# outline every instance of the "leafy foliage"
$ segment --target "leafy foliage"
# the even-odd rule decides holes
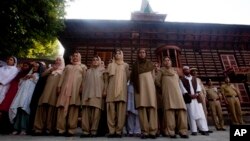
[[[51,50],[49,44],[54,43],[57,37],[58,32],[62,31],[64,26],[64,21],[65,10],[64,12],[65,4],[65,0],[0,0],[0,25],[0,56],[14,55],[18,57],[26,57],[27,54],[33,57],[41,57],[41,54],[48,54],[50,57]],[[39,51],[38,56],[29,52],[34,52],[34,48],[40,48],[43,52]]]
[[[34,48],[32,48],[28,50],[28,53],[26,57],[28,58],[32,58],[47,59],[51,60],[55,59],[55,58],[59,53],[59,41],[57,40],[49,42],[45,45],[42,44],[38,42],[34,41]]]

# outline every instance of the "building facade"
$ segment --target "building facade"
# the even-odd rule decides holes
[[[104,60],[106,65],[112,58],[113,51],[117,48],[124,50],[124,60],[131,65],[137,58],[137,50],[142,47],[147,49],[148,53],[148,59],[161,63],[162,58],[165,56],[169,56],[173,61],[173,65],[178,71],[181,76],[182,74],[182,66],[186,65],[197,68],[199,73],[199,76],[204,82],[208,79],[212,79],[218,87],[223,81],[225,75],[229,75],[231,79],[242,93],[243,103],[242,101],[243,111],[250,114],[250,105],[248,85],[246,81],[246,75],[250,73],[250,26],[242,25],[209,24],[193,23],[163,22],[157,21],[138,21],[94,20],[65,20],[66,28],[60,35],[59,39],[66,50],[64,55],[66,62],[69,62],[69,54],[76,50],[80,52],[82,56],[82,63],[90,65],[93,55],[97,54]]]

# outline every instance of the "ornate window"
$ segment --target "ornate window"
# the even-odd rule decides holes
[[[222,54],[220,55],[221,57],[222,63],[225,70],[227,70],[233,68],[237,68],[237,63],[235,58],[234,55],[230,54]]]
[[[162,64],[162,62],[163,58],[168,56],[168,58],[169,56],[172,62],[172,66],[178,68],[182,67],[181,66],[180,59],[180,48],[176,46],[169,45],[166,45],[162,46],[156,49],[156,53],[158,58],[159,63]]]

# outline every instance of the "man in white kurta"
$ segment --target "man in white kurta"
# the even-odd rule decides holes
[[[200,96],[199,96],[201,89],[201,87],[197,81],[198,80],[194,77],[190,75],[190,71],[188,66],[184,66],[183,69],[184,76],[181,79],[180,84],[181,90],[183,94],[187,108],[188,116],[188,120],[192,134],[190,135],[197,135],[197,125],[200,130],[201,130],[201,134],[204,135],[209,135],[208,130],[207,122],[206,119],[200,99]]]
[[[207,108],[206,103],[206,90],[201,79],[197,77],[198,73],[197,75],[198,71],[197,73],[197,68],[192,68],[190,69],[190,73],[193,77],[194,75],[197,79],[197,83],[198,82],[201,88],[201,92],[200,92],[202,99],[202,103],[203,109],[206,117],[207,119],[207,110],[206,106]]]

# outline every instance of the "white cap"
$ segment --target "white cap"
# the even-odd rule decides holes
[[[185,69],[189,69],[189,66],[183,66],[183,71]]]
[[[190,71],[197,71],[199,69],[195,68],[191,68]]]

